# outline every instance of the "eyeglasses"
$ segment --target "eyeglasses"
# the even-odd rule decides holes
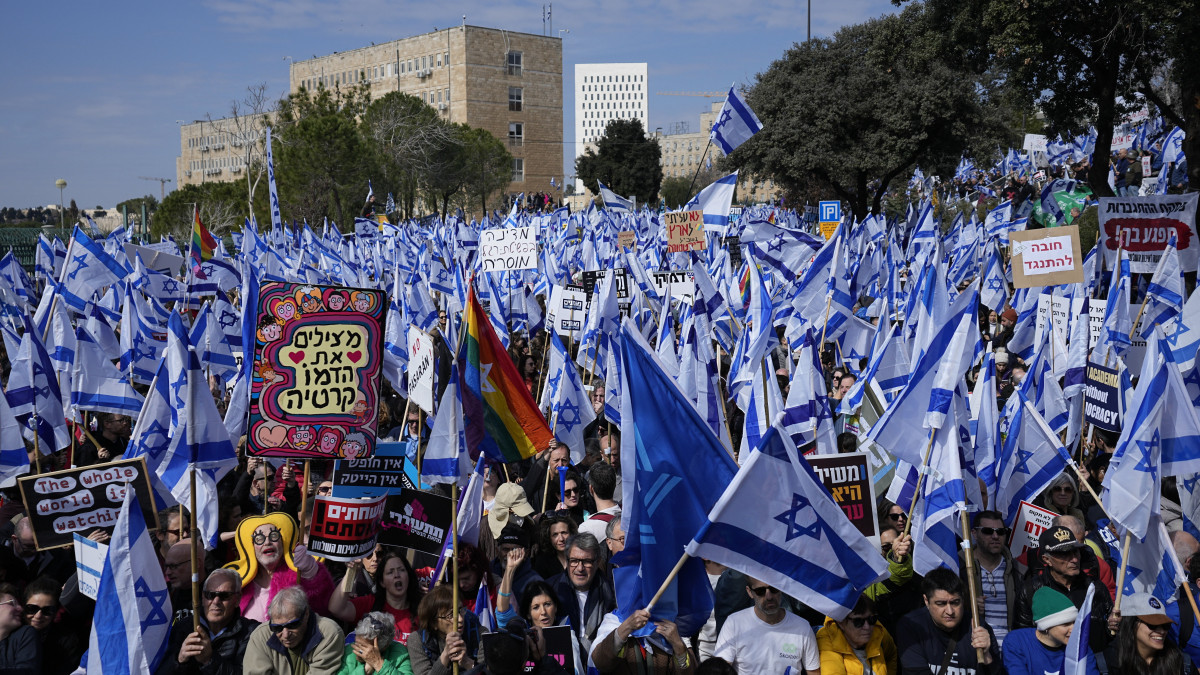
[[[331,494],[331,486],[321,486],[317,488],[317,494]]]
[[[620,537],[607,537],[607,540],[617,542],[623,545],[625,544],[626,539],[625,535]]]
[[[18,604],[17,599],[10,598],[10,599],[0,602],[0,606],[9,605],[17,606]]]
[[[281,535],[278,529],[273,529],[266,535],[264,535],[260,532],[255,532],[252,537],[252,540],[255,545],[264,545],[268,539],[272,542],[281,542]]]
[[[597,561],[593,558],[581,559],[582,558],[571,558],[567,561],[570,567],[594,567]]]
[[[274,482],[274,474],[268,474],[265,479],[268,482]],[[262,476],[254,478],[254,482],[263,482],[264,478]]]
[[[454,613],[450,612],[452,613],[448,613],[438,616],[437,618],[442,621],[452,621],[455,617]]]
[[[564,496],[576,496],[580,494],[580,490],[576,488],[570,488],[572,489],[567,489],[563,491]]]
[[[847,617],[848,621],[856,628],[861,628],[865,625],[874,625],[877,623],[878,619],[877,615],[869,615],[865,617]]]
[[[183,562],[171,563],[164,563],[164,569],[168,571],[173,571],[181,567],[190,563],[190,561],[181,561]]]
[[[1056,486],[1052,488],[1052,492],[1061,492],[1072,493],[1075,491],[1072,487],[1065,485],[1059,485],[1061,486]]]
[[[990,527],[977,527],[978,531],[985,536],[992,536],[994,535],[1005,536],[1010,535],[1011,529],[1007,527],[994,528]]]
[[[887,514],[888,518],[893,521],[899,521],[903,519],[907,519],[907,514],[902,512],[900,513],[891,513]]]
[[[232,591],[210,591],[204,590],[203,595],[205,600],[210,601],[217,599],[223,602],[227,601],[236,594]]]
[[[764,586],[760,587],[750,587],[749,590],[757,597],[763,597],[768,591],[774,594],[777,594],[781,591],[771,586]]]
[[[1051,557],[1063,560],[1068,560],[1080,557],[1081,554],[1079,549],[1071,549],[1066,551],[1053,551],[1049,552]]]
[[[24,611],[26,615],[32,616],[41,613],[52,615],[56,613],[58,609],[57,605],[45,606],[41,606],[34,604],[28,603],[24,605]]]
[[[283,624],[279,624],[272,622],[269,623],[269,628],[271,632],[277,634],[285,630],[297,630],[303,622],[304,617],[300,617]]]

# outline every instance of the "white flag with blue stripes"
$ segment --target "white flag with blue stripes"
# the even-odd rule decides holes
[[[731,85],[726,100],[717,120],[713,125],[710,134],[710,141],[719,147],[726,156],[731,153],[739,146],[762,129],[762,124],[754,113]]]
[[[135,490],[127,487],[115,529],[111,536],[108,554],[101,572],[86,662],[87,675],[136,674],[148,675],[156,670],[166,650],[171,624],[172,608],[169,591],[155,553],[155,544],[149,533]]]

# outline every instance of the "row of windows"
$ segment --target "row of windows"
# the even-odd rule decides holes
[[[434,68],[448,67],[450,63],[449,52],[445,52],[402,60],[397,63],[389,63],[371,66],[361,70],[351,70],[304,79],[302,85],[311,90],[322,84],[327,87],[358,83],[363,81],[374,82],[394,76],[397,72],[401,75]]]
[[[642,84],[618,84],[616,85],[583,85],[582,90],[586,92],[603,91],[642,91]]]
[[[630,94],[584,94],[584,101],[595,101],[599,100],[603,101],[618,100],[644,100],[644,94],[636,93]]]
[[[601,76],[584,76],[584,83],[607,83],[644,82],[645,75],[603,75]]]
[[[193,160],[189,162],[189,170],[196,170],[218,168],[228,168],[245,166],[244,158],[240,157],[226,157],[222,158],[217,158],[202,160]]]
[[[593,110],[600,109],[604,110],[625,109],[636,109],[641,110],[642,104],[634,104],[633,102],[621,101],[622,102],[586,103],[584,106],[585,110]],[[589,116],[586,112],[584,116]]]
[[[583,128],[602,128],[606,126],[607,122],[613,119],[643,119],[641,115],[630,113],[623,111],[618,111],[611,115],[606,116],[601,119],[587,119],[583,120]]]
[[[238,134],[227,132],[222,132],[201,137],[193,137],[188,139],[188,147],[193,148],[209,146],[221,143],[233,143],[240,139],[257,140],[264,132],[255,128],[254,130],[248,130],[244,133]]]

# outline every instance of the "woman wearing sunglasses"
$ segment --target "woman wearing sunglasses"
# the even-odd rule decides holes
[[[890,634],[878,621],[875,604],[870,598],[862,595],[849,615],[839,622],[828,616],[823,626],[816,634],[821,663],[820,675],[864,675],[864,660],[869,664],[872,675],[899,675],[897,647]]]
[[[59,599],[62,585],[47,577],[40,577],[25,587],[22,610],[25,622],[36,630],[42,646],[42,672],[48,675],[55,675],[73,672],[77,667],[83,653],[87,648],[87,632],[81,633],[78,626],[74,626],[65,613],[60,611]]]
[[[452,587],[444,584],[435,587],[421,600],[417,611],[419,628],[410,635],[407,646],[413,675],[451,675],[452,664],[457,663],[460,675],[483,663],[481,632],[477,614],[452,605]]]

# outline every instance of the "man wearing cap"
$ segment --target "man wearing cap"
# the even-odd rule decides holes
[[[499,550],[499,557],[492,562],[493,573],[499,577],[505,576],[507,569],[507,562],[512,551],[522,548],[527,554],[512,574],[511,594],[517,599],[514,604],[518,603],[523,596],[527,585],[535,581],[544,580],[532,567],[528,553],[529,545],[529,536],[523,528],[511,523],[504,527],[496,543]]]
[[[1045,586],[1035,591],[1032,602],[1032,610],[1036,627],[1022,628],[1012,631],[1008,636],[1003,647],[1003,662],[1008,675],[1054,675],[1062,672],[1066,655],[1065,648],[1072,633],[1078,610],[1068,597],[1057,591]],[[1094,653],[1088,648],[1086,656],[1087,675],[1099,675]]]
[[[526,499],[526,495],[521,486],[515,483],[503,483],[497,488],[495,498],[486,516],[490,538],[481,534],[479,543],[480,548],[488,559],[494,559],[499,555],[498,540],[506,527],[513,524],[526,532],[527,541],[531,540],[535,525],[531,517],[535,512]]]
[[[1068,597],[1076,608],[1082,605],[1089,586],[1095,587],[1095,592],[1092,607],[1089,641],[1093,651],[1102,651],[1110,640],[1107,620],[1112,608],[1112,599],[1107,588],[1084,573],[1080,566],[1082,544],[1067,527],[1057,525],[1046,530],[1039,536],[1039,548],[1045,568],[1044,574],[1031,576],[1025,580],[1015,606],[1015,620],[1011,628],[1033,627],[1033,596],[1041,587],[1048,587]]]

